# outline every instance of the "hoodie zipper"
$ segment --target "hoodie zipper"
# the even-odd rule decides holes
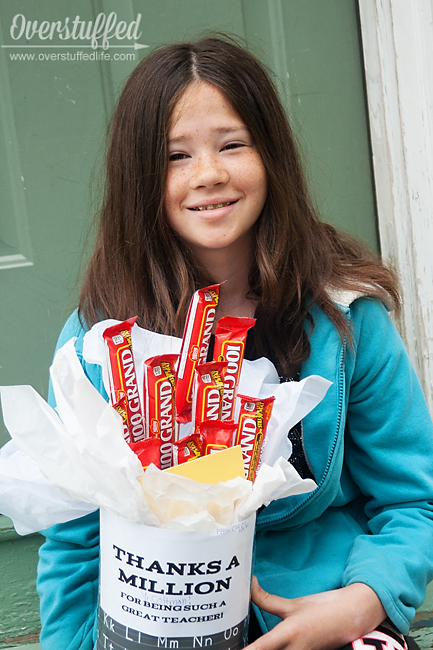
[[[276,517],[265,522],[256,521],[256,529],[258,530],[269,527],[287,520],[294,516],[299,510],[308,504],[311,500],[316,498],[327,478],[331,462],[334,454],[338,439],[342,416],[343,402],[344,362],[344,355],[346,343],[341,347],[339,363],[339,371],[338,378],[339,382],[338,401],[337,424],[333,442],[323,477],[320,483],[314,491],[310,493],[306,499],[300,503],[288,514],[281,517]]]

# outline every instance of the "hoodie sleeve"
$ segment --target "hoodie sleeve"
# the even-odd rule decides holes
[[[54,526],[41,532],[45,536],[46,540],[39,550],[39,559],[37,581],[37,589],[39,594],[42,629],[40,638],[43,650],[93,650],[96,638],[96,619],[98,596],[99,570],[99,510],[78,519]],[[82,354],[83,337],[85,332],[74,312],[65,325],[59,338],[56,350],[73,337],[77,337],[76,344],[77,354],[89,379],[107,400],[99,367],[83,363]],[[48,400],[51,406],[56,407],[51,385]]]
[[[359,582],[366,583],[376,591],[389,617],[403,633],[408,633],[410,621],[425,597],[426,584],[433,578],[433,432],[432,421],[420,386],[402,341],[385,308],[377,300],[361,299],[352,304],[351,311],[355,345],[355,362],[349,396],[346,430],[346,465],[353,479],[366,498],[365,512],[368,518],[369,534],[358,536],[353,545],[343,578],[343,585]]]

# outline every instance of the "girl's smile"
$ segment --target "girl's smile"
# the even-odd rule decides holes
[[[266,171],[249,131],[223,94],[215,87],[199,80],[188,87],[174,108],[169,136],[169,166],[165,200],[165,209],[168,221],[175,232],[183,238],[199,257],[209,249],[230,251],[237,255],[248,252],[252,246],[252,228],[262,211],[267,195]]]

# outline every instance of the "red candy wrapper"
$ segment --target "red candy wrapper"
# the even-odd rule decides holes
[[[126,440],[125,433],[125,424],[127,432],[127,420],[128,422],[127,413],[127,407],[126,394],[120,391],[118,401],[114,404],[112,404],[113,408],[121,415],[124,429],[124,437]]]
[[[233,420],[234,414],[236,393],[239,380],[244,353],[246,340],[249,329],[254,326],[256,319],[227,316],[220,319],[217,324],[215,335],[215,343],[213,356],[214,360],[228,362],[224,379],[224,389],[223,400],[221,410],[221,420]]]
[[[241,445],[243,459],[246,478],[254,482],[257,471],[260,465],[261,453],[262,445],[266,435],[267,426],[271,416],[273,404],[275,397],[270,397],[262,399],[238,395],[241,400],[241,404],[236,441],[236,445]]]
[[[178,354],[166,354],[153,357],[145,361],[144,368],[144,385],[143,392],[145,397],[146,419],[146,434],[150,437],[158,437],[161,441],[160,454],[161,452],[160,465],[162,469],[172,466],[172,444],[175,438],[175,365],[179,358]]]
[[[142,465],[144,470],[152,463],[158,468],[161,469],[160,460],[161,454],[160,450],[162,443],[160,439],[156,438],[148,438],[135,443],[128,443],[131,449],[138,457]]]
[[[173,448],[173,465],[177,465],[199,458],[202,454],[202,444],[201,435],[194,433],[174,443]]]
[[[136,316],[106,329],[103,334],[106,346],[110,388],[110,400],[112,404],[123,416],[124,438],[127,442],[136,442],[145,438],[143,413],[139,395],[131,341],[131,330],[136,320]]]
[[[179,423],[191,421],[191,413],[194,372],[196,365],[206,361],[208,349],[218,301],[220,283],[196,291],[193,296],[186,321],[176,379],[176,419]]]
[[[198,425],[198,431],[202,437],[202,454],[203,456],[232,447],[237,429],[237,423],[226,421],[204,421]]]
[[[192,410],[192,431],[195,432],[197,425],[206,420],[220,420],[221,408],[224,386],[224,374],[227,364],[224,362],[210,362],[197,365],[195,372],[194,396]]]

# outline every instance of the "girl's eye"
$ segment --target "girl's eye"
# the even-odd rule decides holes
[[[169,154],[169,160],[170,162],[175,161],[182,160],[186,158],[187,156],[186,154],[178,152],[174,152]]]
[[[240,142],[230,142],[224,146],[222,150],[231,150],[246,146],[244,143]]]

